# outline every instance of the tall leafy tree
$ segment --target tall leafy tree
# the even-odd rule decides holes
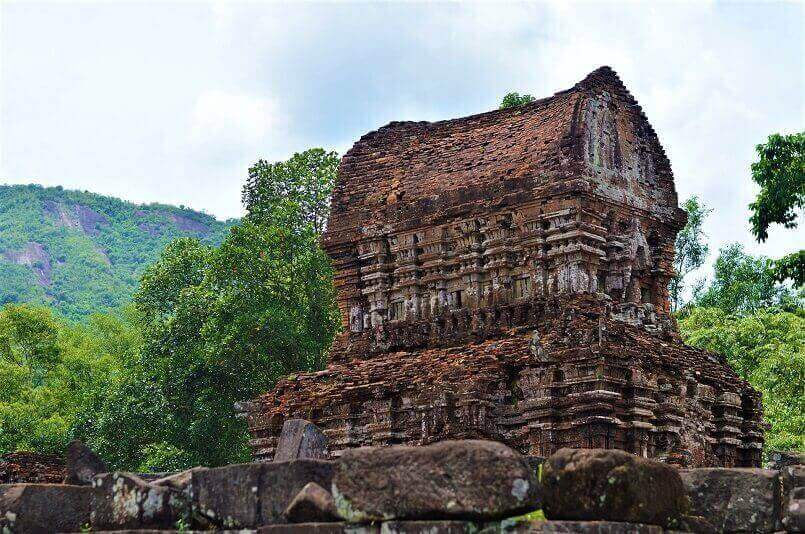
[[[735,243],[722,248],[714,266],[714,276],[710,286],[699,288],[694,292],[694,305],[701,307],[717,308],[728,314],[750,314],[764,308],[779,307],[792,310],[797,308],[799,299],[797,293],[776,281],[773,261],[763,256],[753,256],[746,253],[740,244]]]
[[[252,221],[263,224],[275,222],[286,225],[293,222],[287,215],[291,213],[298,217],[297,224],[309,224],[317,234],[322,232],[329,214],[330,197],[338,168],[339,160],[337,153],[328,152],[321,148],[314,148],[293,155],[289,160],[271,163],[261,159],[249,169],[249,177],[243,189],[242,197],[248,216]]]
[[[709,252],[709,247],[706,241],[706,235],[703,230],[703,225],[707,216],[712,210],[707,208],[696,196],[692,196],[683,203],[682,207],[687,213],[688,218],[686,224],[676,237],[674,262],[675,274],[669,285],[669,289],[671,300],[672,310],[677,310],[681,304],[682,294],[685,288],[685,279],[690,273],[703,265]]]
[[[505,109],[519,107],[535,101],[535,97],[529,94],[520,94],[516,92],[510,92],[504,96],[498,109]]]
[[[751,165],[752,178],[761,188],[754,202],[750,204],[752,233],[760,243],[768,239],[768,229],[773,224],[780,224],[787,228],[795,228],[798,223],[797,219],[805,206],[805,131],[787,136],[776,134],[769,136],[767,142],[756,147],[759,160]],[[775,266],[775,274],[778,280],[790,279],[798,286],[805,285],[805,251],[801,250],[781,259]]]

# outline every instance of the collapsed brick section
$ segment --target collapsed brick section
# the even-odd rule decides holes
[[[304,417],[323,427],[336,451],[363,445],[423,444],[446,439],[481,437],[500,440],[525,453],[547,455],[562,447],[619,448],[685,465],[758,466],[763,439],[759,394],[737,377],[722,358],[682,345],[669,312],[667,285],[673,273],[673,241],[686,219],[678,206],[670,164],[642,110],[612,70],[603,66],[571,89],[523,107],[434,123],[393,123],[361,138],[342,160],[324,245],[336,271],[335,281],[345,332],[335,341],[328,370],[289,378],[246,407],[256,459],[271,459],[284,418]]]
[[[0,484],[21,483],[61,483],[67,474],[64,460],[56,456],[31,452],[14,452],[0,455]]]

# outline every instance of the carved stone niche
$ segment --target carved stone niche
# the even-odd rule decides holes
[[[247,415],[256,459],[271,459],[283,420],[296,417],[311,420],[325,430],[334,452],[363,445],[422,444],[440,440],[473,437],[500,440],[525,453],[545,455],[561,447],[614,447],[684,465],[759,465],[763,426],[759,394],[733,372],[723,359],[682,344],[669,315],[667,284],[673,275],[673,243],[686,218],[679,208],[670,165],[656,135],[635,100],[610,68],[600,68],[569,90],[522,107],[433,123],[393,123],[362,137],[342,159],[323,245],[334,265],[338,304],[346,328],[331,348],[328,369],[279,381],[276,388],[250,403]]]

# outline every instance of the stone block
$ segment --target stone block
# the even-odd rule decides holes
[[[573,534],[663,534],[664,531],[662,527],[655,525],[632,523],[601,521],[554,521],[538,521],[530,523],[521,524],[511,531],[520,534],[530,533]]]
[[[805,465],[789,465],[780,470],[780,474],[783,486],[783,490],[786,494],[795,488],[805,486]]]
[[[89,523],[92,496],[95,491],[92,487],[56,484],[24,483],[0,485],[0,532],[6,533],[41,534],[56,532],[76,532]]]
[[[299,523],[295,524],[278,524],[260,527],[257,531],[258,534],[379,534],[379,527],[376,525],[361,525],[357,524],[353,525],[344,523]]]
[[[333,477],[334,463],[322,460],[297,460],[288,462],[239,464],[216,468],[191,470],[190,492],[192,496],[194,508],[199,516],[218,526],[228,528],[249,528],[283,521],[283,514],[293,499],[308,483],[313,482],[324,488],[329,488]]]
[[[110,530],[132,528],[173,528],[179,519],[188,519],[190,515],[190,503],[182,493],[171,488],[149,484],[132,473],[115,472],[98,475],[93,481],[93,487],[97,489],[93,494],[90,521],[94,530]]]
[[[688,504],[684,486],[677,470],[669,465],[639,457],[619,450],[589,449],[562,449],[546,460],[542,468],[543,510],[547,518],[560,520],[592,520],[672,526],[687,512]]]
[[[325,434],[314,423],[301,419],[289,419],[284,422],[279,438],[274,458],[275,463],[299,459],[326,459],[328,455],[328,440]]]
[[[429,521],[389,521],[381,523],[380,534],[472,534],[478,531],[477,525],[473,522],[457,521],[446,521],[433,520]]]
[[[782,522],[786,532],[805,532],[805,498],[790,498],[786,504],[786,508],[784,511],[784,515]]]
[[[262,464],[262,475],[258,498],[261,524],[265,525],[272,523],[282,522],[284,513],[293,499],[307,484],[312,482],[324,488],[330,488],[333,479],[336,463],[324,460],[303,459],[294,461]]]
[[[96,475],[108,472],[108,467],[101,457],[95,453],[79,440],[74,440],[68,446],[66,452],[66,471],[65,484],[90,485]]]
[[[191,471],[191,494],[195,511],[202,517],[217,525],[230,528],[236,527],[240,528],[258,526],[260,517],[259,500],[260,483],[264,464],[252,463],[248,464],[236,464],[218,468]]]
[[[463,441],[446,441],[423,447],[396,446],[387,448],[362,448],[345,451],[339,459],[331,490],[340,516],[351,522],[400,519],[495,519],[518,514],[540,507],[540,497],[537,477],[524,457],[502,444],[490,441],[467,440]]]
[[[323,522],[339,522],[341,518],[338,518],[334,500],[330,492],[314,482],[309,482],[293,499],[284,512],[284,516],[286,520],[292,523]]]
[[[781,517],[781,483],[778,471],[750,468],[702,468],[681,471],[680,473],[691,502],[691,514],[705,518],[720,532],[773,532],[779,529]]]
[[[191,493],[193,473],[208,469],[204,467],[197,467],[190,469],[152,480],[151,484],[158,486],[165,486],[179,491]]]

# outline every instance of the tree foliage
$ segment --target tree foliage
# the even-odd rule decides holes
[[[763,394],[764,417],[771,425],[771,430],[766,434],[767,447],[779,450],[796,449],[805,451],[805,362],[805,314],[801,308],[794,313],[773,309],[759,309],[748,315],[730,314],[719,308],[702,308],[691,309],[689,314],[679,321],[680,332],[687,343],[725,355],[730,363],[740,376],[748,381]]]
[[[338,155],[334,152],[328,152],[320,148],[314,148],[293,155],[288,161],[269,163],[261,159],[249,169],[249,176],[242,194],[243,203],[251,221],[263,224],[289,224],[287,213],[292,213],[299,216],[298,224],[309,224],[317,234],[322,232],[329,214],[330,195],[333,187],[339,162]]]
[[[0,360],[0,453],[20,449],[60,453],[81,423],[82,414],[92,413],[94,400],[103,397],[118,374],[120,362],[125,360],[139,345],[139,336],[123,319],[112,315],[92,315],[85,324],[74,325],[67,323],[53,314],[49,308],[30,305],[8,305],[0,310],[0,338],[2,345]]]
[[[759,241],[765,241],[768,237],[768,229],[771,224],[781,224],[787,228],[797,227],[798,210],[805,208],[805,132],[785,136],[774,134],[768,137],[767,143],[756,146],[759,160],[751,165],[752,178],[761,188],[754,202],[750,204],[752,232]]]
[[[672,309],[677,310],[681,304],[682,294],[685,288],[685,279],[690,273],[703,265],[709,252],[709,248],[703,228],[705,220],[711,210],[694,195],[683,203],[682,207],[687,213],[688,218],[685,226],[677,235],[675,243],[675,256],[674,261],[675,275],[670,282],[669,287]]]
[[[535,101],[535,99],[532,95],[528,94],[520,94],[516,92],[510,92],[504,96],[498,109],[505,109],[519,107]]]
[[[787,309],[796,309],[799,305],[799,294],[777,281],[773,261],[763,256],[753,256],[745,253],[741,245],[736,243],[722,248],[718,257],[714,264],[714,274],[712,282],[706,288],[700,287],[694,293],[694,302],[695,306],[718,308],[728,314],[749,314],[761,309],[771,307],[779,307]]]
[[[787,136],[776,134],[769,136],[767,142],[756,147],[759,159],[751,165],[752,178],[761,188],[754,202],[750,204],[752,233],[760,243],[768,239],[768,230],[771,224],[780,224],[787,228],[796,228],[797,218],[805,206],[805,131]],[[792,280],[796,286],[805,286],[805,251],[801,250],[777,261],[775,265],[775,276],[779,281]]]
[[[327,350],[339,324],[329,261],[317,243],[326,217],[337,164],[336,155],[316,148],[277,164],[258,162],[243,193],[248,215],[216,246],[189,237],[172,241],[154,263],[145,269],[132,305],[119,315],[93,315],[85,324],[69,324],[46,308],[10,305],[0,311],[0,451],[30,449],[48,452],[60,451],[70,438],[80,437],[118,469],[169,470],[198,465],[219,465],[248,459],[246,423],[235,415],[235,402],[250,400],[271,387],[278,377],[300,371],[320,369],[325,365]]]

